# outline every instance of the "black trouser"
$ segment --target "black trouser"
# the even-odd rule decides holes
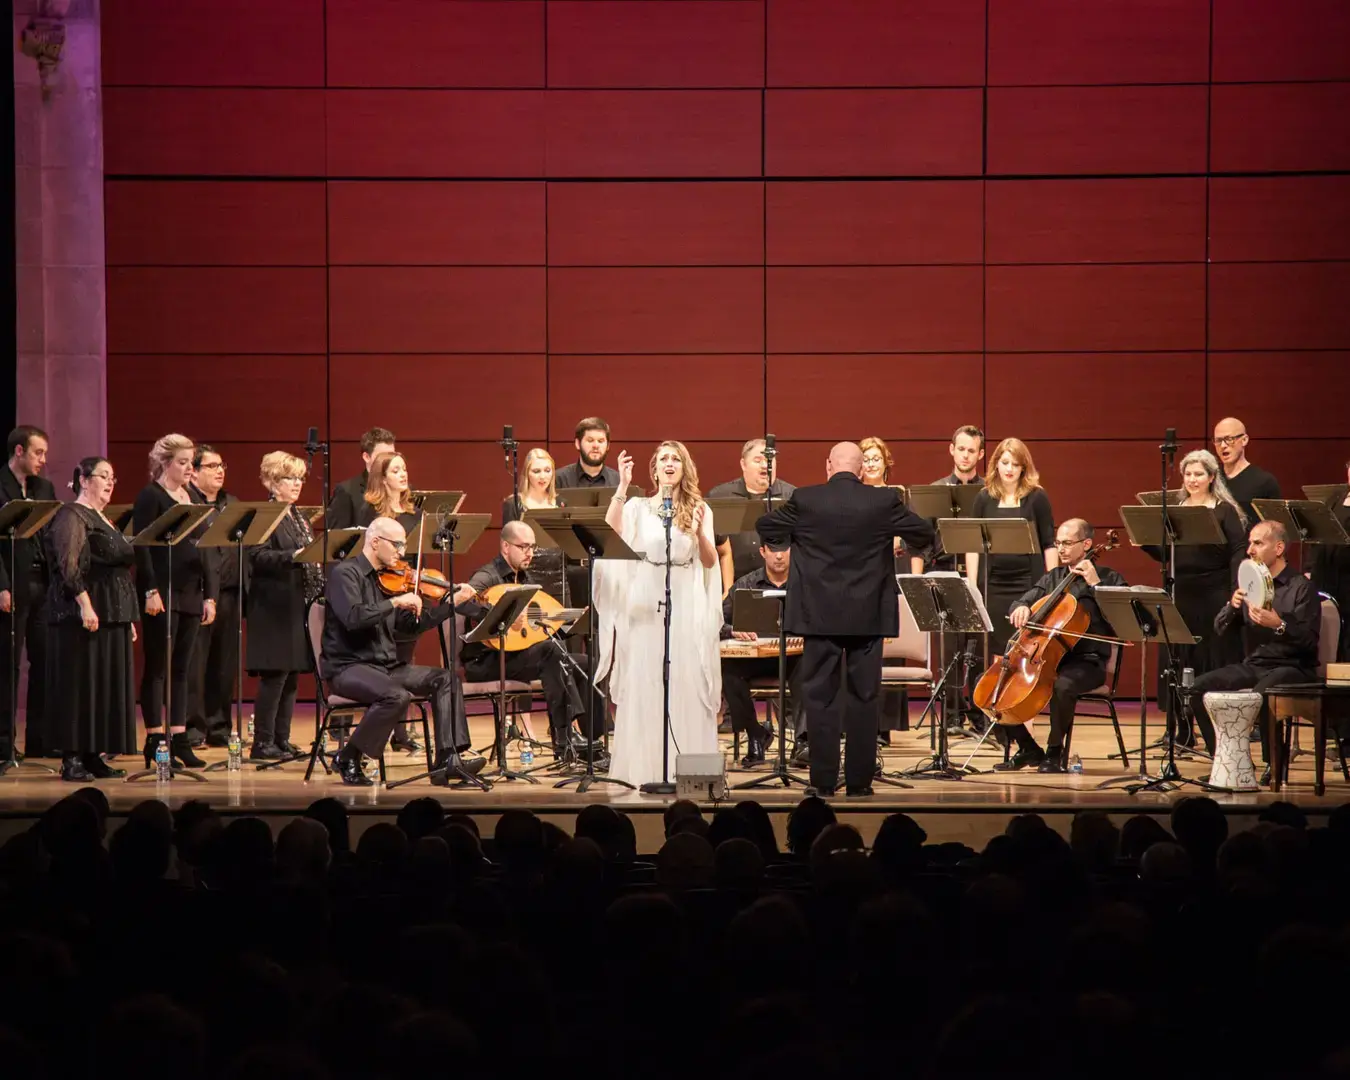
[[[166,673],[169,679],[171,698],[169,725],[172,729],[185,727],[188,701],[188,689],[191,658],[201,621],[201,615],[174,611],[170,614],[142,615],[143,668],[140,689],[140,705],[145,726],[149,731],[164,727],[163,714]],[[172,660],[167,656],[165,635],[167,626],[172,629]]]
[[[844,733],[846,745],[845,778],[848,787],[866,787],[874,775],[877,761],[876,738],[882,665],[882,638],[853,636],[805,636],[800,669],[811,749],[810,777],[813,787],[834,790],[838,782],[840,732]]]
[[[377,757],[383,750],[395,725],[403,720],[413,697],[426,697],[430,700],[433,718],[433,732],[437,751],[463,750],[469,747],[468,723],[452,708],[454,682],[452,673],[446,669],[399,663],[387,670],[372,665],[357,664],[343,668],[328,679],[334,694],[368,705],[347,745],[370,757]]]
[[[254,701],[254,747],[262,747],[271,744],[280,745],[290,740],[291,722],[298,686],[298,672],[267,671],[260,673]]]
[[[3,700],[0,704],[0,745],[7,748],[16,718],[10,718],[11,678],[19,683],[20,662],[26,645],[28,657],[25,742],[30,754],[38,751],[45,753],[55,749],[47,744],[45,723],[47,630],[46,587],[31,574],[25,585],[11,595],[12,612],[0,613],[0,663],[3,667]],[[11,626],[14,634],[14,656],[9,655]]]
[[[555,740],[563,741],[572,719],[585,714],[585,707],[572,674],[556,644],[544,641],[523,650],[506,653],[505,676],[507,680],[527,683],[537,679],[542,683],[551,732]],[[500,659],[496,649],[475,655],[465,659],[465,675],[472,682],[494,683],[500,680]]]
[[[192,657],[188,698],[188,726],[209,736],[225,738],[232,727],[231,716],[238,662],[238,634],[239,594],[236,589],[222,590],[217,601],[216,618],[212,623],[199,629]]]
[[[1190,697],[1191,709],[1208,752],[1212,755],[1215,747],[1215,728],[1204,706],[1203,697],[1205,692],[1247,690],[1262,692],[1269,687],[1285,684],[1295,684],[1316,681],[1318,677],[1315,671],[1290,665],[1262,664],[1246,662],[1218,668],[1195,678]],[[1269,751],[1266,727],[1266,704],[1264,696],[1258,725],[1264,759],[1269,762]]]
[[[1049,707],[1050,720],[1046,751],[1052,756],[1061,753],[1072,727],[1077,703],[1082,695],[1101,687],[1105,679],[1105,667],[1100,658],[1067,656],[1061,662],[1057,671]],[[1026,726],[1021,724],[1007,728],[1009,736],[1015,739],[1020,750],[1034,750],[1038,747]]]
[[[750,687],[751,680],[777,679],[779,674],[777,657],[755,657],[751,658],[729,658],[721,660],[722,688],[732,729],[736,732],[756,732],[758,727],[756,710]],[[789,717],[794,724],[801,713],[802,689],[800,657],[792,656],[786,660]]]

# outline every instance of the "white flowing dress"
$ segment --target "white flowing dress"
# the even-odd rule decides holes
[[[663,688],[665,557],[665,528],[652,499],[634,497],[624,507],[622,538],[643,560],[597,560],[595,605],[599,619],[600,675],[610,673],[610,697],[616,708],[609,775],[635,785],[662,779]],[[720,569],[702,567],[696,537],[673,527],[671,557],[670,780],[675,778],[676,754],[717,753],[716,715],[722,699],[718,635],[722,621]],[[711,544],[713,536],[711,512],[705,508],[702,529]]]

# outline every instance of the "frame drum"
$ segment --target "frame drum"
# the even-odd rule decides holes
[[[1264,564],[1256,560],[1246,559],[1240,565],[1238,571],[1238,586],[1246,595],[1247,602],[1256,607],[1268,609],[1273,607],[1274,584],[1272,576]]]

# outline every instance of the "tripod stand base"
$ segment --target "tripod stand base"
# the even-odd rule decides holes
[[[554,789],[560,789],[577,782],[579,794],[584,794],[593,784],[612,784],[621,786],[629,790],[635,790],[633,785],[617,778],[598,775],[592,772],[564,778],[553,785]]]
[[[206,782],[206,778],[198,773],[187,769],[182,769],[170,766],[170,780],[180,777],[186,777],[198,782]],[[140,770],[130,774],[123,779],[128,783],[147,777],[158,777],[158,770],[153,768]]]
[[[979,772],[971,766],[958,766],[937,758],[931,758],[911,769],[892,774],[883,774],[883,776],[910,779],[961,780],[966,776]]]
[[[424,779],[434,780],[443,779],[449,783],[453,778],[469,786],[476,787],[480,790],[487,791],[491,789],[492,783],[488,778],[468,772],[463,766],[459,755],[455,754],[444,766],[384,785],[389,790]]]
[[[513,770],[503,765],[499,765],[497,769],[483,774],[480,779],[490,782],[520,780],[537,785],[540,781],[526,772]]]
[[[750,780],[740,782],[731,786],[730,790],[746,790],[757,789],[777,782],[786,788],[796,784],[806,788],[811,786],[809,781],[775,765],[771,770]]]
[[[58,770],[40,762],[29,760],[22,755],[18,755],[0,763],[0,777],[4,777],[10,770],[24,767],[42,769],[55,776]]]

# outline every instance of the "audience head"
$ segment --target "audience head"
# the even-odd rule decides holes
[[[330,850],[335,854],[347,854],[350,850],[350,837],[348,813],[343,804],[334,797],[326,797],[315,801],[306,808],[304,816],[319,822],[328,832]]]
[[[318,821],[304,816],[288,822],[278,834],[275,854],[278,871],[284,879],[294,882],[321,885],[330,867],[332,855],[328,830]]]
[[[799,857],[807,857],[818,835],[827,827],[834,824],[837,819],[834,811],[828,802],[816,796],[808,796],[800,801],[789,814],[787,828],[787,846],[790,853]]]

